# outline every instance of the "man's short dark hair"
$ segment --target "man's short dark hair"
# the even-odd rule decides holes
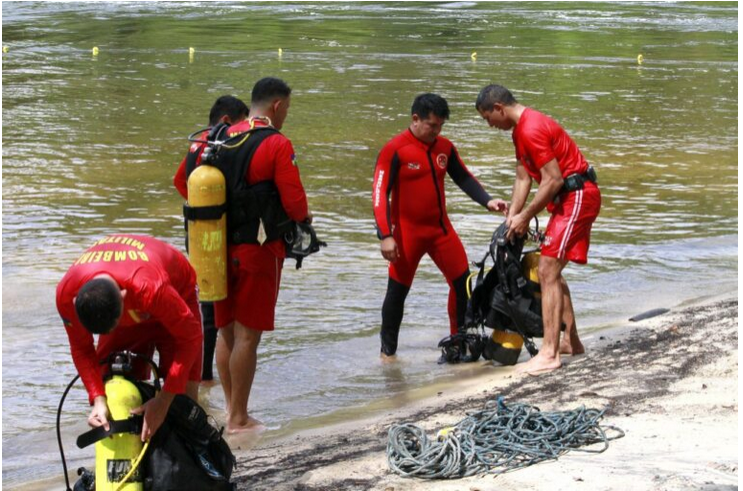
[[[509,90],[502,86],[494,83],[483,88],[478,95],[476,102],[476,110],[491,111],[495,103],[500,103],[506,106],[510,106],[515,104],[518,102]]]
[[[227,116],[230,120],[230,122],[235,123],[245,118],[248,114],[249,110],[246,104],[238,98],[230,95],[225,95],[218,98],[215,102],[210,111],[209,118],[209,125],[214,126],[219,123],[222,117]]]
[[[251,104],[261,104],[271,102],[277,98],[288,98],[291,93],[291,88],[283,80],[273,77],[265,77],[254,84],[251,95]]]
[[[108,279],[98,278],[86,282],[77,293],[75,301],[75,307],[78,318],[84,327],[93,334],[105,334],[110,332],[117,324],[122,312],[123,302],[120,289],[117,284]]]
[[[427,119],[431,113],[440,118],[449,119],[450,112],[446,99],[436,94],[430,93],[425,93],[417,96],[414,101],[411,110],[411,115],[417,115],[422,119]]]

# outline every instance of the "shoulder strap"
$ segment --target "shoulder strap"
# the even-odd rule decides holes
[[[225,176],[228,186],[228,190],[240,189],[245,181],[244,177],[248,171],[252,159],[260,144],[271,135],[279,133],[275,128],[269,127],[256,127],[242,134],[231,137],[229,141],[235,141],[239,142],[233,147],[226,144],[221,150],[221,152],[234,150],[237,154],[237,163],[230,159],[222,160],[218,158],[217,165]]]

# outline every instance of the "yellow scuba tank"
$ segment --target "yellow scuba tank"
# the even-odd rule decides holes
[[[127,433],[118,433],[111,436],[97,441],[95,445],[96,452],[95,491],[143,491],[143,471],[138,467],[126,483],[122,483],[124,477],[128,474],[141,451],[143,445],[139,434]],[[114,420],[124,420],[130,418],[130,410],[142,406],[142,397],[136,386],[122,376],[115,375],[105,384],[105,389],[110,416]]]
[[[516,364],[520,355],[524,342],[522,336],[515,332],[508,330],[502,330],[495,328],[492,334],[491,342],[486,344],[486,348],[491,359],[505,365],[512,365]],[[534,283],[539,284],[538,269],[540,255],[540,251],[533,251],[525,254],[521,261],[523,274],[525,278]],[[540,300],[541,294],[535,290],[534,297]]]
[[[227,298],[227,259],[226,213],[222,213],[219,218],[211,219],[188,219],[188,241],[189,259],[196,272],[199,289],[199,300],[204,301],[217,301]],[[188,186],[188,206],[196,211],[200,208],[220,206],[226,202],[226,186],[224,176],[220,170],[210,165],[199,165],[190,175],[187,182]]]
[[[523,274],[528,280],[538,285],[539,285],[538,269],[541,252],[537,251],[532,251],[524,255],[521,261]],[[534,297],[540,299],[542,294],[538,291],[534,291]]]

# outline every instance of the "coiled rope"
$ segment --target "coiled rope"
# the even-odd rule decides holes
[[[600,453],[608,448],[608,441],[624,437],[624,432],[617,427],[598,424],[606,410],[587,409],[583,406],[571,411],[542,412],[537,407],[521,403],[505,405],[501,396],[494,400],[486,402],[484,409],[468,416],[435,440],[430,440],[421,428],[412,424],[393,425],[388,433],[387,457],[390,468],[400,476],[430,479],[452,479],[487,473],[500,474],[548,460],[553,460],[571,450],[593,453]],[[596,449],[579,448],[598,443],[603,443],[603,447]],[[607,436],[607,430],[614,433]]]

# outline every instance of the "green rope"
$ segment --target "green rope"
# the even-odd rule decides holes
[[[387,457],[390,468],[400,476],[430,479],[445,479],[458,478],[487,473],[500,474],[548,460],[553,460],[571,450],[593,453],[600,453],[607,449],[609,440],[624,437],[624,431],[613,426],[600,426],[599,421],[606,410],[588,409],[582,406],[572,411],[542,412],[537,407],[519,403],[506,406],[501,396],[496,400],[486,402],[484,409],[470,415],[455,425],[447,435],[431,441],[421,428],[412,424],[393,425],[388,433]],[[579,448],[603,442],[602,448],[592,449]],[[608,437],[605,430],[610,430],[615,433]]]

